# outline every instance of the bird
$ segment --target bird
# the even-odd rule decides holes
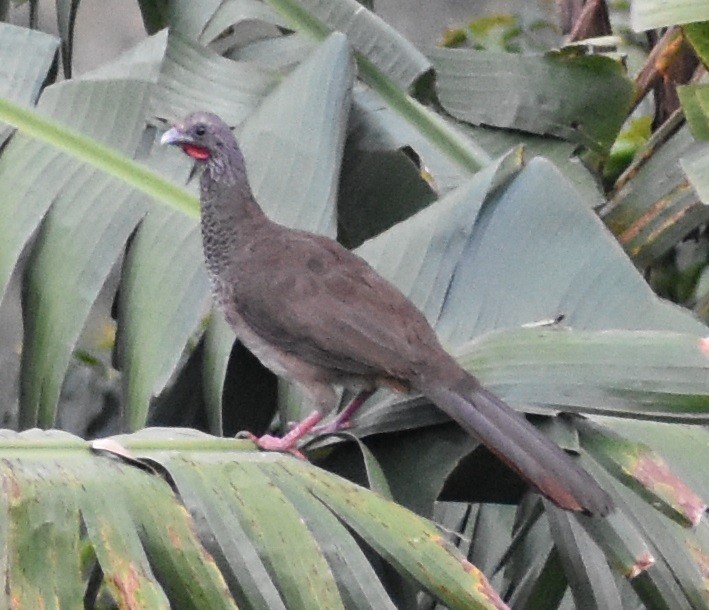
[[[355,391],[355,398],[326,430],[343,428],[359,407],[379,388],[421,393],[540,493],[562,509],[593,515],[606,516],[614,506],[609,494],[574,459],[534,427],[524,417],[484,387],[445,350],[424,315],[396,287],[378,274],[367,262],[332,239],[306,231],[291,229],[270,220],[257,202],[248,180],[245,158],[229,126],[215,114],[199,110],[176,123],[161,136],[161,144],[178,146],[202,168],[200,180],[200,215],[204,257],[214,299],[239,340],[270,370],[302,387],[314,410],[281,438],[269,435],[253,437],[261,449],[284,452],[296,450],[297,444],[316,427],[339,404],[337,387]]]

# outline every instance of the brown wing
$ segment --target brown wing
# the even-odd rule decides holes
[[[394,287],[375,272],[366,262],[331,240],[308,233],[283,230],[254,241],[246,259],[234,266],[232,279],[235,300],[240,313],[249,326],[265,340],[316,365],[344,374],[385,376],[409,380],[423,359],[440,349],[437,338],[422,314]]]

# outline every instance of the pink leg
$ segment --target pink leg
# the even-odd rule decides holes
[[[319,434],[324,434],[337,432],[348,427],[350,419],[355,413],[374,392],[373,390],[365,390],[357,394],[353,400],[340,412],[335,420],[328,424],[316,427],[313,431]]]
[[[269,435],[264,435],[258,438],[252,436],[252,440],[261,448],[269,451],[292,452],[297,452],[295,446],[299,440],[309,432],[322,419],[322,415],[319,411],[314,411],[300,422],[290,431],[284,436],[280,438]]]

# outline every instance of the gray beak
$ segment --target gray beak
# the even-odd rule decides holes
[[[160,145],[173,144],[177,144],[185,142],[186,139],[183,133],[176,127],[172,127],[172,128],[165,132],[162,136],[160,140]]]

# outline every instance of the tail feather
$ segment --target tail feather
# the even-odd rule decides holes
[[[609,496],[584,469],[574,462],[571,457],[540,432],[518,413],[483,387],[471,376],[451,388],[436,383],[417,388],[467,431],[475,436],[506,464],[557,505],[565,509],[603,516],[612,510],[612,501]]]

